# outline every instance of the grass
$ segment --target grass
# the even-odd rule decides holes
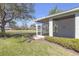
[[[35,33],[37,31],[33,30],[6,30],[6,33]]]
[[[6,30],[5,37],[14,37],[27,36],[31,36],[35,35],[36,31],[35,33],[35,30]],[[0,31],[0,37],[2,37],[2,33]]]
[[[66,51],[63,49],[59,47],[53,46],[51,46],[42,42],[37,41],[39,40],[34,40],[30,43],[27,42],[27,38],[26,41],[23,42],[24,39],[25,41],[25,38],[23,37],[20,37],[16,38],[0,38],[0,56],[42,56],[55,55],[59,55],[57,56],[62,55],[60,56],[67,55],[75,55],[71,53]]]
[[[7,38],[8,37],[0,38],[0,56],[55,56],[53,55],[58,56],[65,56],[76,55],[73,53],[71,53],[67,51],[60,47],[54,46],[55,45],[52,46],[48,44],[41,42],[40,42],[37,40],[32,40],[29,44],[28,39],[29,38],[31,40],[29,37],[33,37],[31,35],[32,33],[35,34],[35,31],[31,30],[26,31],[28,30],[7,30],[9,31],[5,31],[9,34],[16,34],[17,33],[26,35],[26,37],[22,35],[23,36],[14,37],[14,36]]]
[[[53,37],[46,37],[46,41],[47,39],[48,41],[56,43],[62,45],[64,47],[75,50],[75,51],[79,52],[79,39],[66,38]]]

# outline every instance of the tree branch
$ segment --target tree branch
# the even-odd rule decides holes
[[[0,29],[2,27],[0,24]]]
[[[11,18],[5,21],[6,23],[10,21],[14,18],[14,13],[13,13]]]
[[[4,10],[3,12],[3,16],[0,23],[1,23],[1,26],[0,27],[1,27],[6,24],[5,21],[6,12]]]
[[[6,12],[4,10],[4,14],[2,20],[4,20],[6,15]]]

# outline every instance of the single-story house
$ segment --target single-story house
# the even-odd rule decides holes
[[[46,35],[50,36],[63,37],[68,37],[75,38],[79,38],[79,8],[75,8],[73,9],[59,13],[58,13],[51,15],[45,17],[39,18],[33,21],[37,22],[36,25],[36,35]],[[41,25],[38,24],[39,22],[40,24]]]

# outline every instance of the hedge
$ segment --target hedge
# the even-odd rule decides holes
[[[79,52],[79,39],[77,39],[65,38],[53,37],[46,37],[45,39],[49,41],[49,42],[53,42],[61,45],[64,47],[75,50],[75,51]]]

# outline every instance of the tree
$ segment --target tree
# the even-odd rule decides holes
[[[30,27],[30,29],[35,30],[36,28],[35,24],[32,24]]]
[[[1,3],[0,6],[0,25],[1,31],[4,37],[5,33],[5,27],[6,23],[8,23],[13,20],[15,19],[15,20],[19,19],[23,19],[28,20],[26,19],[31,19],[34,11],[33,6],[34,8],[34,5],[30,3],[24,4],[26,3],[11,3],[13,4],[9,3]]]
[[[28,28],[27,21],[23,20],[22,21],[22,26],[21,26],[23,30],[29,29]]]
[[[56,7],[52,9],[49,11],[49,15],[50,15],[62,12],[62,10],[59,10],[57,7],[56,5]]]
[[[13,20],[8,23],[10,28],[15,29],[16,29],[16,21]]]

